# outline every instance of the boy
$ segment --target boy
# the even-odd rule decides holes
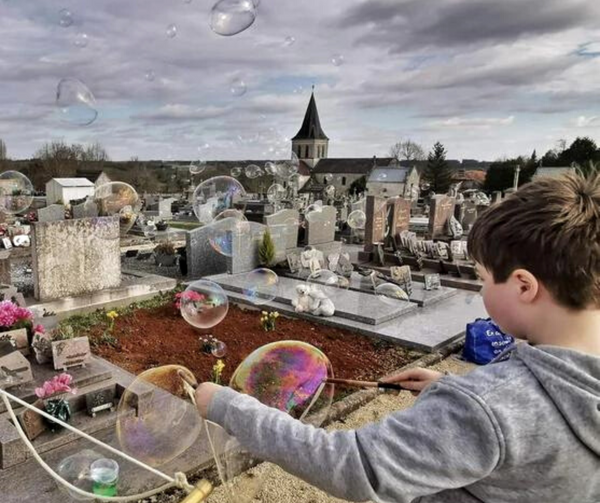
[[[249,450],[335,496],[354,501],[441,503],[600,503],[600,172],[585,179],[578,174],[532,182],[479,217],[469,236],[469,249],[483,281],[482,298],[491,317],[507,332],[530,342],[517,345],[509,360],[478,369],[465,376],[445,376],[427,369],[408,370],[393,378],[409,390],[425,390],[411,409],[394,413],[381,422],[353,431],[327,432],[309,427],[244,395],[205,382],[197,391],[197,404],[201,415],[222,425]]]

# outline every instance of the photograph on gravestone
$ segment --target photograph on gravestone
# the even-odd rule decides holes
[[[449,245],[444,242],[440,241],[436,243],[436,256],[442,260],[446,260],[446,261],[450,259],[449,249]]]
[[[424,277],[425,289],[426,291],[437,290],[441,287],[441,282],[440,275],[438,274],[425,274]]]

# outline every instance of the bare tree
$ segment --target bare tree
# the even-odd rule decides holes
[[[409,161],[418,161],[425,160],[427,157],[425,151],[421,145],[409,139],[402,141],[401,141],[393,145],[390,149],[390,156],[400,161],[404,160]]]
[[[110,161],[109,155],[106,150],[99,142],[96,142],[87,146],[83,153],[83,161],[101,162]]]
[[[71,176],[75,174],[77,169],[78,164],[81,158],[81,146],[70,146],[61,140],[44,144],[33,156],[41,161],[46,180],[57,177]]]

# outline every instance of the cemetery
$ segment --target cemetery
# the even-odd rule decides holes
[[[330,5],[320,6],[330,37],[314,32],[317,22],[296,5],[293,28],[300,38],[268,27],[283,7],[256,0],[220,0],[208,11],[208,26],[193,24],[200,2],[184,0],[164,13],[154,0],[134,17],[119,13],[132,5],[97,6],[98,13],[71,12],[68,1],[49,29],[47,5],[38,13],[7,0],[0,7],[18,37],[41,24],[48,33],[30,40],[31,61],[17,60],[24,79],[37,64],[61,77],[38,113],[8,110],[0,122],[0,135],[10,135],[14,124],[32,125],[12,138],[37,145],[32,158],[9,158],[0,138],[0,503],[93,501],[151,503],[333,503],[335,492],[363,500],[394,501],[394,485],[411,481],[416,501],[441,502],[435,494],[479,484],[479,470],[490,468],[483,479],[523,453],[505,448],[514,426],[493,422],[527,407],[510,404],[499,412],[468,386],[482,385],[491,396],[520,372],[494,371],[528,345],[517,330],[506,330],[493,312],[503,314],[502,295],[519,295],[519,306],[554,302],[554,291],[522,266],[499,254],[521,281],[511,294],[482,257],[480,230],[531,186],[561,179],[567,192],[558,227],[577,211],[597,220],[595,187],[573,190],[575,176],[597,173],[600,151],[587,136],[549,151],[546,155],[487,161],[448,159],[439,140],[429,153],[406,137],[383,153],[380,146],[399,131],[453,138],[457,145],[491,149],[494,127],[512,127],[515,118],[454,117],[454,110],[477,100],[470,94],[434,114],[423,103],[437,103],[452,85],[443,82],[435,95],[421,73],[438,65],[438,54],[404,53],[387,44],[370,53],[368,45],[409,30],[415,2],[406,1],[406,11],[361,1],[344,4],[344,23],[331,17]],[[362,61],[334,52],[324,68],[304,56],[341,44],[332,33],[343,25]],[[150,14],[168,26],[158,42],[140,34],[122,62],[118,45],[134,35]],[[475,487],[467,501],[512,501],[529,491],[529,482],[519,481],[518,492],[497,484],[489,494]],[[270,449],[293,445],[307,456],[287,451],[274,461],[253,451],[267,435]],[[78,49],[77,58],[63,47],[42,53],[32,49],[53,37]],[[383,440],[408,455],[399,461],[371,452]],[[446,456],[463,457],[470,466],[436,468],[430,476],[428,463],[446,464]],[[585,393],[595,399],[598,379],[586,375]],[[491,452],[492,461],[466,450],[470,442]],[[401,419],[411,409],[431,431]],[[328,114],[339,110],[323,129],[316,98]],[[457,440],[453,447],[426,447],[443,437]],[[389,93],[374,109],[370,88]],[[597,120],[583,115],[573,122],[583,129]],[[345,476],[348,481],[327,494],[316,487],[338,484]],[[456,54],[448,59],[462,64],[466,81],[473,76]],[[361,432],[328,437],[319,430]],[[439,409],[426,400],[446,400],[455,397]],[[77,68],[89,82],[70,75],[70,68]],[[314,441],[321,444],[309,456],[304,450]],[[579,313],[573,296],[566,312]],[[460,377],[475,371],[475,385]],[[460,418],[460,431],[444,430]],[[458,42],[450,40],[440,48],[451,51]],[[578,58],[588,50],[588,42],[579,44]],[[113,23],[122,33],[110,41]],[[33,100],[49,93],[35,88]],[[110,143],[112,161],[100,141]],[[546,428],[545,415],[534,436]],[[468,421],[458,413],[474,411]],[[392,438],[403,427],[405,438]]]

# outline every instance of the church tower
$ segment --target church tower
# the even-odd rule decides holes
[[[319,160],[328,157],[328,148],[329,140],[322,128],[320,122],[314,94],[314,86],[308,106],[301,128],[297,134],[292,140],[292,149],[299,159],[303,161],[313,169]]]

